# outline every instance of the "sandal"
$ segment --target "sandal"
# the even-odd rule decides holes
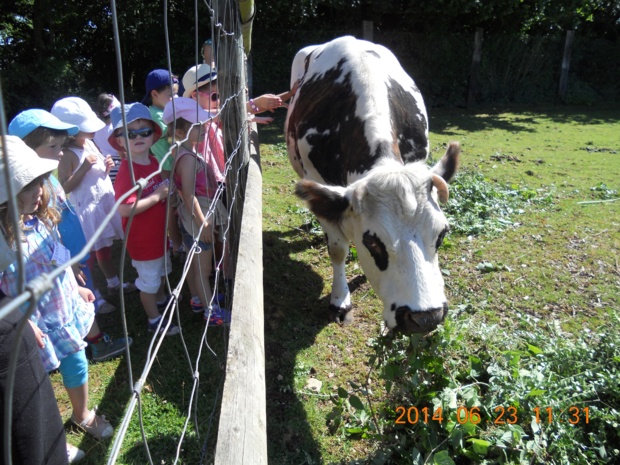
[[[75,463],[81,460],[85,457],[85,452],[73,445],[67,442],[66,447],[68,463],[70,464]]]
[[[74,424],[92,436],[97,439],[106,439],[112,436],[114,432],[114,430],[109,421],[102,415],[100,416],[96,414],[96,406],[84,421],[80,423],[77,422],[72,415],[71,420]]]

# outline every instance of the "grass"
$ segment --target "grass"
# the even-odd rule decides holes
[[[463,147],[462,175],[454,181],[448,212],[454,227],[439,255],[451,308],[446,324],[428,339],[381,337],[381,306],[352,253],[347,268],[355,315],[353,324],[344,328],[327,322],[331,271],[324,240],[302,202],[292,194],[297,178],[289,164],[282,133],[283,114],[273,124],[260,128],[263,181],[263,223],[266,372],[269,463],[280,464],[437,463],[519,463],[519,457],[498,455],[498,450],[535,448],[551,452],[530,458],[531,463],[566,463],[561,452],[587,443],[575,432],[588,431],[578,424],[571,430],[544,430],[556,436],[537,435],[537,445],[526,414],[532,407],[516,387],[547,391],[539,396],[541,407],[561,405],[566,395],[538,380],[538,372],[559,382],[573,379],[594,387],[593,378],[582,374],[596,365],[591,357],[603,357],[609,370],[593,375],[614,381],[616,362],[587,344],[606,331],[618,334],[620,222],[620,202],[581,204],[579,202],[617,199],[620,188],[620,110],[551,108],[488,111],[430,110],[432,157],[437,160],[449,140],[460,140]],[[193,377],[180,337],[167,337],[143,391],[144,430],[155,463],[172,463],[187,412]],[[217,434],[217,401],[222,380],[227,332],[216,328],[207,334],[215,355],[203,347],[197,429],[191,421],[179,463],[199,463],[206,448],[205,463],[211,463]],[[90,366],[91,400],[118,426],[131,393],[125,357]],[[510,406],[509,399],[521,401],[520,419],[512,431],[457,425],[454,401],[470,410],[477,405],[485,419],[493,416],[492,405]],[[146,318],[135,295],[127,298],[128,327],[133,339],[131,362],[136,378],[144,364],[147,349]],[[396,425],[397,407],[444,407],[453,424]],[[147,463],[138,422],[134,415],[117,464]],[[78,432],[68,430],[68,440],[89,452],[84,464],[104,464],[112,443],[99,443]],[[181,321],[190,359],[196,359],[203,329],[182,301]],[[101,327],[115,336],[122,335],[119,314],[99,317]],[[71,412],[57,373],[52,376],[65,421]],[[501,206],[466,220],[476,194],[479,209],[485,209],[485,196]],[[561,360],[582,360],[577,377],[557,369]],[[307,387],[310,377],[323,382],[318,392]],[[618,410],[617,395],[608,392],[607,403]],[[599,408],[597,421],[604,422],[605,409]],[[466,388],[487,383],[491,389]]]
[[[189,309],[189,295],[186,291],[179,305],[183,339],[179,335],[166,338],[144,383],[140,404],[133,415],[116,464],[149,463],[144,447],[138,411],[141,407],[144,432],[154,463],[172,463],[177,453],[177,446],[190,410],[192,414],[179,456],[179,463],[199,464],[202,456],[207,462],[213,459],[217,435],[219,403],[224,375],[228,330],[221,328],[208,328],[206,344],[200,351],[204,327],[202,316],[193,314]],[[114,360],[93,364],[89,366],[90,406],[98,405],[101,411],[118,429],[132,394],[127,365],[127,360],[124,356]],[[104,464],[112,451],[112,441],[99,442],[70,425],[71,406],[59,373],[54,373],[51,377],[63,419],[67,425],[67,440],[88,453],[82,463],[87,464]],[[152,335],[145,330],[147,321],[137,293],[125,296],[128,332],[134,341],[130,351],[134,385],[140,378],[146,362],[146,357]],[[117,307],[117,311],[106,315],[97,315],[100,328],[114,337],[122,337],[119,299],[110,299]],[[200,372],[200,379],[198,399],[195,407],[190,405],[194,369]],[[129,260],[125,263],[126,281],[133,281],[136,277]],[[178,282],[180,263],[173,262],[172,286]],[[100,274],[96,274],[95,280],[99,287],[105,289],[105,282]],[[114,256],[120,256],[120,250],[116,249]]]
[[[559,328],[568,340],[618,324],[611,316],[620,308],[617,290],[620,280],[617,250],[620,244],[620,202],[580,205],[582,201],[613,198],[619,186],[620,164],[618,140],[620,111],[558,108],[484,112],[430,111],[432,158],[439,159],[448,140],[460,140],[463,147],[462,174],[453,184],[475,186],[508,210],[498,223],[497,208],[490,208],[489,221],[477,231],[459,215],[468,211],[457,188],[452,191],[453,201],[447,206],[452,224],[462,224],[462,230],[452,233],[440,255],[451,305],[449,336],[442,339],[456,348],[435,349],[431,362],[468,367],[468,354],[495,348],[493,357],[483,362],[490,366],[504,347],[523,344],[523,333],[532,334],[539,345],[558,340],[550,328]],[[295,176],[289,165],[283,140],[276,129],[267,127],[261,132],[264,185],[264,231],[267,367],[270,462],[283,464],[316,463],[412,463],[394,454],[395,436],[386,429],[386,412],[393,411],[404,398],[387,395],[388,378],[372,361],[374,342],[380,334],[380,304],[354,259],[347,264],[356,317],[352,326],[342,328],[327,322],[331,271],[323,240],[313,233],[302,203],[291,194]],[[384,434],[371,434],[373,421],[360,417],[360,411],[352,406],[351,393],[360,398]],[[318,395],[304,387],[310,376],[324,382]],[[483,463],[483,455],[468,457],[461,455],[458,463]],[[465,451],[484,448],[484,443],[465,443]],[[431,463],[444,459],[427,452],[422,458]],[[380,346],[383,352],[395,357],[395,347]],[[486,331],[494,338],[475,337],[475,330]],[[562,464],[560,454],[540,460],[554,460]],[[552,322],[551,326],[532,329],[543,322]],[[456,459],[459,453],[452,449],[448,456]],[[408,430],[404,436],[421,438]],[[339,397],[339,388],[348,391]]]

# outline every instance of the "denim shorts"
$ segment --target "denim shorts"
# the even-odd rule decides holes
[[[192,247],[194,243],[194,240],[192,236],[183,226],[180,221],[179,224],[182,236],[182,241],[184,245],[188,252]],[[213,243],[206,243],[198,239],[197,244],[201,250],[207,251],[213,248]]]

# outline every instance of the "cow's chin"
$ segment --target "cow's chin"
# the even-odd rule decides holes
[[[395,311],[396,315],[396,327],[393,329],[408,335],[414,333],[426,334],[436,329],[439,324],[443,322],[448,312],[448,306],[445,302],[442,307],[421,311],[413,311],[410,307],[406,306],[398,307]]]

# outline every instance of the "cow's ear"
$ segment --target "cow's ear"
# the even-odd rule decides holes
[[[440,176],[447,182],[450,181],[458,170],[460,154],[461,150],[460,143],[456,141],[449,142],[449,144],[445,154],[436,165],[432,168],[432,172]]]
[[[295,194],[299,197],[307,202],[310,210],[318,217],[333,222],[339,222],[344,212],[349,206],[349,201],[345,195],[347,189],[340,187],[323,185],[309,180],[301,180],[296,184]]]

